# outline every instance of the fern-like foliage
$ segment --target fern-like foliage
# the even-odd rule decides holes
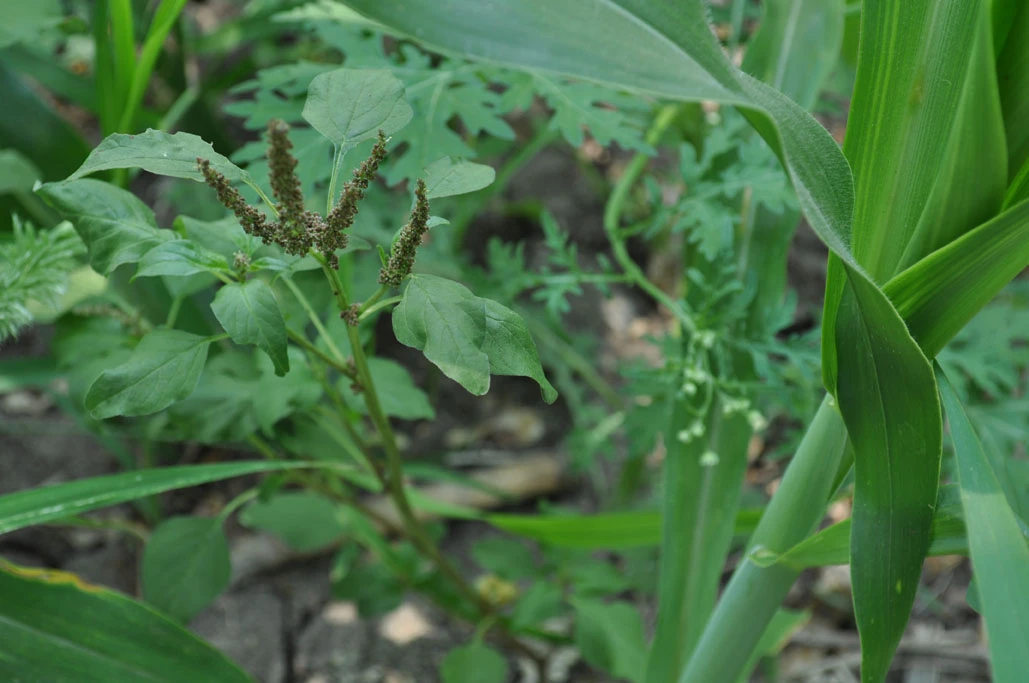
[[[58,298],[66,291],[69,272],[77,265],[77,258],[86,250],[70,223],[64,222],[50,230],[38,231],[30,224],[21,222],[15,215],[13,222],[14,227],[11,241],[0,245],[0,342],[12,337],[34,320],[29,303],[56,306]]]
[[[628,149],[652,151],[642,138],[651,103],[646,99],[612,91],[600,86],[429,54],[410,43],[390,38],[337,3],[312,2],[281,14],[276,17],[314,35],[321,45],[342,58],[343,67],[363,69],[387,69],[406,85],[406,99],[414,111],[412,122],[392,137],[391,152],[381,171],[388,185],[419,176],[426,165],[444,156],[477,157],[477,141],[482,135],[512,142],[516,136],[504,116],[514,111],[529,108],[538,96],[553,112],[549,125],[574,146],[582,145],[587,131],[602,145],[614,143]],[[340,65],[327,63],[302,62],[263,70],[254,79],[238,86],[233,93],[246,97],[226,106],[226,112],[245,118],[245,127],[256,131],[265,127],[269,119],[280,118],[294,126],[294,152],[299,160],[298,173],[307,193],[325,181],[332,145],[304,124],[301,114],[307,88],[314,76]],[[256,142],[239,150],[233,160],[250,164],[254,177],[262,177],[264,145]],[[363,157],[359,149],[350,154],[356,161]]]

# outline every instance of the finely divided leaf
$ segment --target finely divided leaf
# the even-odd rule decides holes
[[[211,339],[176,330],[159,329],[147,334],[133,351],[131,356],[125,364],[104,371],[91,385],[85,397],[85,406],[93,417],[101,419],[117,416],[140,416],[160,411],[177,401],[186,398],[195,388],[203,368]]]
[[[470,193],[486,187],[493,183],[495,179],[495,170],[489,166],[468,161],[457,157],[450,156],[441,158],[426,167],[424,176],[428,198],[432,199]]]
[[[151,535],[144,550],[140,573],[143,596],[147,601],[167,614],[186,623],[214,600],[229,585],[231,574],[229,546],[222,528],[223,519],[217,518],[191,517],[172,517],[159,524]]]
[[[274,365],[276,374],[283,377],[289,370],[289,360],[287,350],[287,334],[285,322],[277,301],[271,289],[263,280],[254,279],[243,283],[232,283],[220,288],[211,306],[215,316],[237,344],[254,344],[267,353]]]
[[[426,357],[448,376],[476,395],[483,395],[489,390],[490,374],[525,376],[535,380],[541,386],[545,400],[552,402],[558,394],[544,375],[535,346],[521,318],[514,312],[495,302],[475,296],[470,290],[455,282],[434,276],[418,275],[412,277],[392,317],[394,332],[401,343],[422,350]]]
[[[108,275],[120,265],[137,261],[152,248],[172,238],[172,233],[158,229],[153,213],[144,203],[129,192],[102,181],[87,179],[67,182],[45,184],[37,192],[64,217],[71,221],[88,249],[91,266],[99,273]]]
[[[343,68],[318,75],[311,81],[302,117],[344,153],[364,140],[375,138],[380,129],[387,136],[404,127],[412,119],[412,110],[404,99],[404,86],[390,71],[382,69],[360,70]]]

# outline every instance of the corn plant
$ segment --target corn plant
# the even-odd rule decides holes
[[[823,318],[822,371],[827,393],[717,607],[705,607],[718,583],[692,571],[705,560],[683,521],[696,513],[690,502],[674,499],[678,481],[693,475],[708,443],[676,436],[692,434],[699,417],[687,398],[682,400],[668,427],[667,489],[660,619],[646,679],[657,682],[707,683],[738,680],[801,566],[795,554],[819,523],[828,499],[853,466],[854,512],[848,526],[854,605],[862,646],[862,680],[883,681],[910,614],[923,560],[932,547],[944,515],[954,511],[939,485],[943,424],[942,396],[958,452],[960,497],[973,565],[978,575],[996,680],[1018,681],[1024,660],[1029,552],[1015,516],[934,359],[945,345],[1029,260],[1029,167],[1023,116],[1029,85],[1025,68],[1029,7],[1014,1],[951,2],[870,0],[861,3],[857,73],[844,149],[791,97],[733,66],[710,32],[704,3],[624,0],[606,2],[518,1],[445,3],[351,0],[347,3],[368,17],[438,49],[539,72],[563,74],[673,101],[713,100],[738,108],[776,153],[791,178],[804,216],[831,252]],[[705,332],[673,301],[687,345]],[[723,456],[706,476],[717,477],[734,464]],[[701,532],[725,538],[727,532],[708,522]],[[793,2],[796,12],[812,3]]]

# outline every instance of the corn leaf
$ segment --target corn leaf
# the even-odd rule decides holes
[[[993,677],[999,683],[1013,683],[1024,679],[1025,665],[1025,645],[1029,640],[1029,593],[1024,589],[1029,583],[1029,551],[1015,515],[950,382],[937,365],[937,375],[953,438],[962,503],[968,528],[972,563],[976,574],[982,611],[987,623]]]
[[[24,568],[0,561],[0,594],[4,595],[0,610],[0,639],[3,643],[3,655],[0,659],[0,678],[9,681],[164,681],[201,680],[216,683],[246,683],[253,680],[221,653],[162,614],[120,593],[85,583],[73,574],[53,570]]]
[[[843,38],[844,16],[844,0],[771,0],[763,3],[764,14],[757,32],[747,45],[742,68],[746,72],[786,94],[803,108],[810,109],[815,103],[825,81],[836,64]]]
[[[1003,2],[998,0],[993,3],[994,18],[1004,21],[999,27],[1006,31],[1006,37],[996,63],[997,77],[1000,84],[1000,102],[1002,107],[1008,154],[1008,178],[1014,180],[1029,161],[1029,128],[1024,124],[1029,117],[1029,5],[1013,1]]]
[[[896,272],[994,215],[1001,205],[1005,185],[1003,132],[992,60],[991,32],[985,5],[873,0],[862,4],[861,50],[844,151],[853,167],[856,193],[852,248],[854,256],[876,282],[884,282]],[[892,327],[894,336],[909,334],[896,312],[858,290],[868,285],[853,278],[836,255],[830,261],[823,325],[823,374],[831,388],[836,375],[838,401],[855,451],[855,492],[851,542],[851,565],[855,611],[862,644],[862,681],[883,681],[910,614],[931,532],[932,506],[936,502],[942,441],[939,403],[921,394],[916,399],[904,386],[934,384],[931,367],[924,355],[876,341]]]
[[[884,290],[907,323],[911,333],[929,357],[934,357],[994,296],[1029,264],[1029,201],[1024,201],[933,253],[894,277],[885,285]]]

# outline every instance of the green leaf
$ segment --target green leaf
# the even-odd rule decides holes
[[[258,500],[249,504],[240,515],[240,522],[246,526],[275,534],[296,550],[303,552],[318,550],[335,542],[342,537],[344,530],[339,514],[338,505],[329,499],[314,493],[306,492],[287,492],[278,494],[267,501]]]
[[[451,155],[437,160],[426,167],[424,173],[428,199],[445,197],[469,193],[485,188],[494,182],[496,175],[495,170],[489,166],[468,161]]]
[[[356,561],[353,565],[346,568],[346,572],[341,576],[336,577],[332,587],[332,594],[335,599],[351,601],[356,604],[359,615],[363,618],[374,618],[390,612],[401,604],[405,595],[405,588],[391,569],[382,562],[363,564]],[[379,534],[374,530],[369,533]],[[380,541],[385,545],[385,540]]]
[[[230,283],[219,290],[210,306],[215,316],[237,344],[255,344],[271,358],[277,375],[284,376],[289,370],[289,360],[287,350],[287,332],[285,322],[277,301],[271,289],[263,280],[252,279],[242,283]]]
[[[39,170],[32,161],[16,150],[3,148],[0,152],[0,194],[31,192],[36,181],[40,179],[41,175]]]
[[[1007,20],[1002,27],[1008,34],[996,62],[997,76],[1000,87],[1000,96],[1008,154],[1008,178],[1013,181],[1022,169],[1029,168],[1029,132],[1023,122],[1029,117],[1029,52],[1029,7],[1019,1],[1002,3],[998,0],[992,4],[996,19],[1004,16],[997,5],[1006,4]]]
[[[137,271],[133,278],[159,276],[186,276],[201,273],[229,272],[229,262],[219,254],[206,250],[189,240],[173,240],[160,244],[147,252],[139,262]]]
[[[536,575],[536,561],[531,550],[524,543],[517,540],[505,538],[488,538],[477,542],[472,547],[471,553],[474,560],[485,570],[507,580],[516,580]]]
[[[844,0],[770,0],[762,4],[764,12],[757,31],[747,44],[742,70],[783,92],[805,109],[809,110],[813,107],[830,72],[836,67],[843,38],[844,20]]]
[[[752,431],[744,413],[723,414],[722,400],[712,400],[705,415],[695,398],[676,399],[665,437],[667,453],[663,468],[662,514],[664,526],[659,570],[657,627],[647,666],[647,682],[673,680],[692,653],[713,610],[725,563],[734,534],[734,524],[747,466],[747,451]],[[705,436],[684,442],[677,437],[682,430],[691,428],[698,419],[702,420]],[[714,463],[704,461],[707,450],[717,455]]]
[[[164,409],[173,403],[189,396],[195,388],[203,369],[211,339],[176,330],[158,329],[145,335],[125,364],[104,371],[91,385],[85,397],[85,407],[96,420],[120,415],[127,416],[147,415]]]
[[[344,153],[364,140],[376,138],[379,129],[388,136],[404,127],[412,118],[413,112],[404,98],[404,86],[390,71],[382,69],[361,70],[343,68],[318,75],[311,81],[302,117]]]
[[[0,29],[0,48],[5,48],[15,43],[31,41],[38,38],[41,31],[57,26],[63,19],[63,9],[58,0],[41,0],[37,2],[13,3],[5,6],[4,21]]]
[[[197,157],[209,160],[213,169],[221,173],[231,182],[243,182],[257,189],[256,185],[248,173],[214,150],[211,144],[193,134],[182,132],[171,134],[156,130],[150,129],[140,134],[129,134],[115,133],[104,139],[90,154],[85,161],[68,179],[74,180],[98,171],[125,168],[139,168],[155,174],[204,182],[204,178],[198,168]]]
[[[560,586],[550,581],[535,581],[519,598],[511,614],[511,628],[516,631],[539,626],[549,619],[560,615],[563,611],[564,597]]]
[[[0,678],[9,681],[33,681],[95,683],[114,681],[163,681],[170,683],[186,680],[201,680],[213,683],[246,683],[253,681],[221,653],[160,613],[120,593],[85,583],[75,575],[54,570],[22,568],[0,561],[0,629],[4,653],[0,660]]]
[[[962,503],[966,517],[973,568],[977,578],[981,610],[988,628],[992,670],[995,682],[1013,683],[1024,678],[1025,643],[1029,641],[1029,593],[1024,589],[1029,583],[1029,551],[1015,515],[950,382],[937,365],[937,375],[953,438]]]
[[[386,415],[408,420],[425,419],[435,419],[435,412],[426,394],[416,386],[408,371],[402,365],[391,360],[373,357],[368,360],[368,368],[380,399],[381,406]],[[338,387],[350,406],[367,415],[367,409],[363,393],[355,393],[351,387],[352,381],[344,377],[338,382]]]
[[[843,297],[836,326],[837,346],[846,362],[839,366],[838,401],[855,454],[855,489],[851,543],[851,570],[856,618],[862,643],[862,670],[866,680],[882,680],[909,618],[930,539],[933,506],[937,499],[942,448],[942,419],[938,401],[927,401],[919,394],[912,395],[906,388],[922,386],[927,380],[934,385],[931,366],[908,334],[906,326],[886,300],[870,296],[849,295]],[[902,348],[881,343],[881,338],[910,339]],[[872,285],[852,280],[853,290]]]
[[[76,128],[65,119],[54,107],[51,99],[46,101],[35,87],[30,87],[6,57],[0,65],[0,92],[4,93],[4,106],[0,113],[0,147],[16,150],[39,167],[43,180],[55,180],[63,178],[74,169],[89,152],[89,148]],[[51,62],[55,61],[51,55],[46,58]],[[5,3],[5,9],[10,3]]]
[[[926,257],[897,275],[885,285],[884,290],[905,320],[913,336],[930,358],[937,355],[951,339],[1011,281],[1029,265],[1029,201],[1023,201]]]
[[[149,250],[172,238],[172,233],[158,229],[153,213],[144,203],[129,192],[102,181],[88,179],[66,182],[45,184],[37,192],[64,217],[71,221],[79,235],[87,246],[91,265],[97,272],[107,276],[121,264],[138,262]]]
[[[557,547],[602,550],[617,550],[657,546],[661,545],[662,515],[657,511],[633,511],[628,512],[587,515],[529,515],[499,514],[487,515],[482,520],[509,533]],[[733,534],[738,538],[745,538],[752,533],[761,517],[761,509],[744,509],[737,512]]]
[[[252,462],[240,462],[155,468],[86,479],[12,493],[0,497],[0,534],[76,515],[163,492],[259,472],[309,468],[345,469],[337,463],[316,463],[260,461]]]
[[[229,546],[222,528],[223,519],[217,518],[191,517],[172,517],[162,522],[152,533],[143,552],[140,574],[143,596],[148,602],[165,613],[183,622],[188,622],[217,597],[230,584],[231,572]]]
[[[775,657],[788,644],[791,637],[805,626],[811,619],[811,612],[785,609],[779,609],[775,614],[757,645],[748,662],[744,667],[744,673],[737,683],[750,683],[750,674],[762,657]]]
[[[411,279],[392,317],[394,332],[401,343],[418,349],[445,374],[476,395],[483,395],[489,390],[490,374],[526,376],[532,378],[541,386],[545,400],[552,402],[558,394],[544,375],[535,345],[522,319],[511,310],[493,301],[477,297],[470,290],[455,282],[430,275],[414,275]]]
[[[645,664],[646,647],[640,615],[636,608],[626,603],[618,602],[607,604],[587,599],[574,599],[572,603],[576,613],[575,642],[587,662],[619,678],[623,678],[638,683],[643,680]]]
[[[777,563],[787,565],[796,569],[846,564],[850,562],[850,542],[852,519],[846,519],[818,532],[779,555],[763,549],[755,549],[751,554],[753,561],[761,566],[770,566]],[[929,556],[968,555],[968,543],[961,504],[953,485],[941,487],[932,522]]]
[[[503,683],[508,680],[509,667],[506,659],[495,650],[480,642],[476,642],[468,645],[452,649],[443,660],[440,671],[443,683]]]

